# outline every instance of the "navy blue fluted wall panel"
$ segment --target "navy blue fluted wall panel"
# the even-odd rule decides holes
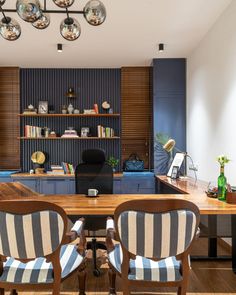
[[[103,112],[101,105],[104,100],[109,101],[113,109],[114,113],[120,113],[120,90],[121,88],[120,69],[21,69],[21,112],[31,104],[38,108],[38,101],[48,101],[49,109],[53,109],[57,113],[61,113],[62,105],[67,105],[71,102],[74,107],[80,110],[93,108],[95,102],[99,107],[99,112]],[[21,159],[22,171],[29,171],[32,167],[30,157],[33,152],[37,150],[44,151],[47,155],[46,169],[52,164],[60,164],[62,161],[72,163],[75,165],[81,161],[81,154],[84,149],[91,148],[102,148],[106,150],[107,157],[112,156],[120,159],[120,139],[104,140],[78,140],[69,139],[65,140],[21,140]],[[21,120],[21,136],[23,136],[25,124],[49,128],[61,136],[66,128],[72,126],[80,133],[81,127],[90,127],[92,135],[97,136],[97,125],[102,125],[105,127],[112,127],[115,132],[115,136],[120,136],[120,117],[104,117],[90,118],[86,117],[82,118],[78,117],[36,117],[23,117]],[[65,95],[69,87],[73,87],[76,93],[76,98],[68,99]]]
[[[154,139],[155,139],[157,133],[164,133],[176,140],[176,147],[182,151],[186,151],[186,60],[182,58],[178,58],[174,59],[153,59],[153,107]],[[157,146],[155,140],[154,141],[154,169],[157,174],[167,174],[169,154],[167,154]]]

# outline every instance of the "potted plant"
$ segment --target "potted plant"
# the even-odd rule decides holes
[[[113,172],[117,171],[116,170],[116,166],[118,165],[119,161],[119,159],[114,158],[116,157],[110,156],[107,161],[108,164],[113,168]]]

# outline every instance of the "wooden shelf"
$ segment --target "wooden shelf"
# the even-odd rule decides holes
[[[103,114],[18,114],[18,116],[23,117],[119,117],[120,115],[119,113],[109,114],[105,114],[101,113]]]
[[[120,137],[115,136],[113,137],[40,137],[36,138],[32,137],[19,137],[16,139],[25,140],[113,140],[120,139]]]

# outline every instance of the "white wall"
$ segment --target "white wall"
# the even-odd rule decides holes
[[[187,151],[192,157],[194,161],[198,166],[198,178],[206,181],[216,180],[219,173],[219,166],[215,159],[220,154],[226,154],[232,161],[226,167],[225,172],[227,179],[232,185],[236,185],[236,1],[232,1],[230,5],[224,12],[187,60]]]

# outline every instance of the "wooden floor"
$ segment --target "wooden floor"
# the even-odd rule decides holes
[[[191,266],[192,266],[188,290],[188,294],[218,294],[236,294],[236,276],[231,269],[231,261],[192,261]],[[88,260],[88,271],[86,293],[88,295],[108,295],[108,275],[107,273],[108,267],[106,263],[106,256],[105,252],[100,251],[99,263],[101,264],[102,275],[98,278],[94,277],[92,273],[92,266],[90,257]],[[78,294],[76,291],[78,287],[77,277],[75,276],[66,280],[62,285],[61,295],[74,295]],[[174,290],[164,289],[153,289],[151,290],[134,290],[133,294],[137,294],[141,295],[148,294],[176,294]],[[201,239],[195,246],[193,253],[194,255],[199,254],[206,254],[207,245],[205,239]],[[23,294],[30,295],[47,295],[52,294],[49,292],[20,292],[19,295]],[[121,280],[117,278],[117,295],[122,295]],[[227,253],[228,249],[220,246],[220,253],[223,254]],[[88,250],[88,256],[91,257],[91,252]]]

